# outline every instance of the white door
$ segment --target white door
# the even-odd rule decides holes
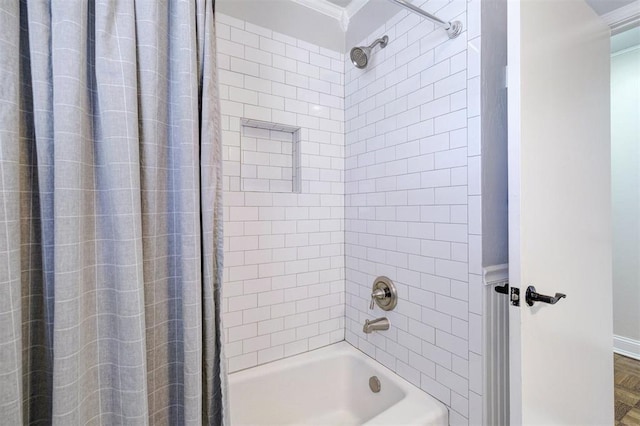
[[[509,202],[510,286],[520,288],[520,307],[510,306],[510,347],[511,425],[613,425],[612,303],[609,90],[609,30],[583,0],[513,0],[508,3],[509,64],[508,68],[509,132]],[[525,301],[526,288],[534,285],[538,293],[554,296],[557,291],[567,296],[554,305],[539,302],[529,307]]]

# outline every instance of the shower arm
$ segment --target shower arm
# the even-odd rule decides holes
[[[373,49],[377,44],[380,44],[382,48],[386,47],[386,46],[388,42],[388,36],[384,36],[384,37],[378,39],[371,43],[368,47],[369,49]]]
[[[412,4],[406,0],[388,0],[400,6],[408,9],[426,18],[437,25],[441,26],[446,30],[448,35],[450,39],[456,38],[462,31],[462,25],[460,21],[448,22],[444,21],[437,17]]]

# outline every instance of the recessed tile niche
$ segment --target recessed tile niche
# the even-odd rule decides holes
[[[300,128],[279,124],[254,120],[243,119],[241,123],[241,191],[249,191],[286,193],[300,193],[299,151],[300,135]]]

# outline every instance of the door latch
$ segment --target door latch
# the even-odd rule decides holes
[[[510,303],[514,306],[520,306],[519,288],[514,287],[510,287],[508,282],[503,285],[494,287],[494,291],[501,294],[509,295]]]
[[[519,288],[514,287],[510,287],[510,300],[512,305],[515,306],[520,306],[520,295]]]

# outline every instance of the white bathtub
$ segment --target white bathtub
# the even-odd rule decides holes
[[[425,425],[448,426],[448,412],[444,405],[368,357],[345,342],[336,344],[296,356],[231,374],[229,378],[231,422],[232,426],[249,425]],[[373,393],[369,386],[369,378],[374,375],[379,378],[381,385],[380,393]]]

